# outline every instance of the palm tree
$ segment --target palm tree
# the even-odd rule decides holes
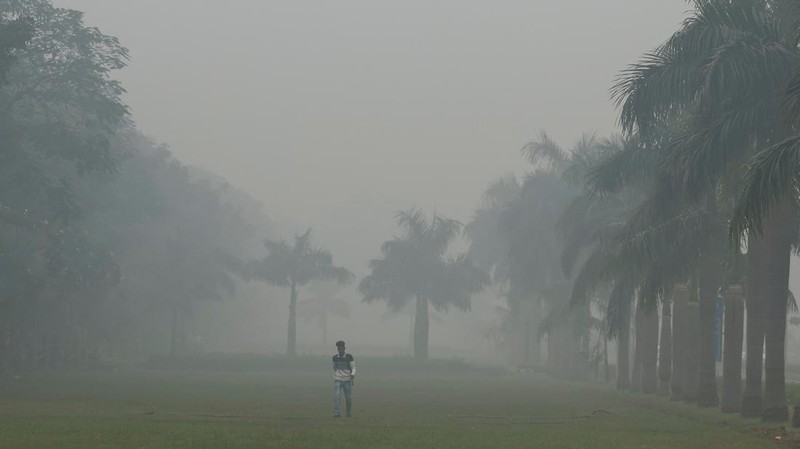
[[[471,222],[464,227],[464,233],[470,241],[468,255],[476,264],[490,274],[493,282],[500,284],[508,282],[510,267],[509,252],[510,248],[508,240],[502,231],[504,226],[502,218],[514,201],[518,200],[522,192],[522,187],[514,174],[504,176],[492,182],[484,193],[481,205],[474,213]]]
[[[643,199],[643,192],[650,190],[658,156],[639,137],[602,139],[589,135],[584,136],[571,151],[564,151],[544,134],[525,148],[532,163],[545,162],[549,168],[558,172],[565,183],[572,186],[572,201],[562,209],[557,225],[563,241],[562,254],[562,267],[566,276],[572,276],[575,266],[579,267],[572,289],[572,306],[587,304],[592,295],[602,295],[606,300],[607,337],[618,339],[618,388],[631,388],[628,363],[630,312],[634,291],[639,291],[641,302],[636,308],[642,312],[643,324],[637,327],[636,361],[646,363],[643,377],[638,362],[633,388],[655,393],[659,377],[657,369],[659,335],[646,332],[656,330],[658,326],[646,325],[659,317],[653,301],[667,296],[673,273],[680,274],[683,261],[675,255],[660,263],[653,256],[660,253],[674,253],[674,235],[684,229],[683,220],[673,218],[674,223],[664,228],[659,220],[648,221],[640,218],[629,225]],[[663,334],[662,349],[669,348],[670,332]],[[662,367],[668,364],[668,351],[661,351]],[[665,384],[669,378],[669,371],[662,369],[661,374]],[[663,138],[648,141],[649,146],[659,145]]]
[[[547,360],[558,371],[574,375],[576,371],[582,371],[588,361],[585,356],[590,345],[591,300],[578,304],[569,302],[569,293],[573,280],[571,265],[579,256],[579,250],[587,235],[580,235],[582,231],[589,231],[581,214],[585,204],[580,204],[580,180],[602,149],[600,143],[594,134],[585,134],[567,151],[543,133],[523,147],[522,153],[537,169],[526,177],[521,196],[508,210],[505,219],[514,271],[520,290],[542,302],[547,312],[540,325],[539,334],[548,336],[549,354],[555,352],[557,356]],[[562,254],[561,259],[547,256],[551,254]],[[564,217],[575,214],[576,222]],[[599,332],[602,337],[608,332]]]
[[[567,201],[570,190],[558,175],[548,170],[540,169],[527,175],[521,185],[514,175],[505,176],[492,183],[486,191],[481,205],[465,229],[465,233],[470,240],[469,256],[491,275],[493,282],[499,286],[508,305],[507,311],[510,315],[503,329],[509,333],[514,347],[521,349],[516,357],[525,365],[538,361],[543,306],[548,302],[551,309],[558,309],[559,299],[553,297],[554,290],[565,282],[556,259],[545,256],[560,251],[556,236],[556,220]]]
[[[469,311],[471,297],[482,290],[488,282],[488,276],[463,255],[453,258],[446,257],[447,248],[461,230],[461,224],[455,220],[436,217],[429,221],[421,211],[413,209],[395,214],[398,224],[406,230],[404,235],[385,242],[381,249],[382,258],[369,261],[370,273],[359,283],[359,290],[368,304],[382,299],[392,311],[402,310],[411,299],[415,299],[414,342],[414,358],[428,359],[429,305],[440,311],[446,311],[450,306]]]
[[[662,326],[662,353],[658,354],[658,334],[653,334],[659,327],[647,324],[659,318],[654,301],[665,296],[667,279],[662,274],[675,267],[661,267],[652,257],[653,253],[668,252],[673,242],[663,238],[655,239],[650,234],[659,235],[665,231],[647,222],[635,221],[638,206],[643,200],[643,193],[651,189],[652,175],[657,157],[638,137],[624,138],[618,136],[597,141],[589,151],[584,151],[578,165],[567,170],[581,186],[581,190],[558,223],[565,245],[561,260],[568,275],[578,267],[572,294],[572,304],[586,303],[592,294],[611,292],[606,297],[607,336],[618,340],[618,372],[617,385],[619,389],[639,388],[648,393],[656,392],[660,373],[663,383],[668,382],[670,373],[667,369],[657,370],[659,356],[663,368],[669,364],[666,349],[672,336],[668,326]],[[634,362],[634,379],[631,385],[629,361],[629,343],[630,311],[634,294],[638,289],[640,302],[637,306],[638,323]]]
[[[265,243],[268,253],[263,259],[252,262],[249,272],[250,276],[278,287],[290,289],[289,315],[287,343],[287,354],[291,356],[296,355],[296,315],[298,292],[300,288],[315,280],[334,280],[342,285],[352,281],[354,275],[345,268],[333,265],[332,255],[329,251],[312,245],[311,240],[311,228],[301,235],[295,235],[293,246],[282,240],[278,241],[266,240]]]
[[[618,138],[606,143],[606,151],[584,177],[586,191],[575,204],[578,213],[569,214],[564,219],[566,231],[583,239],[582,245],[591,249],[580,269],[573,291],[573,301],[585,301],[588,293],[603,283],[631,283],[638,293],[645,310],[655,311],[655,301],[662,301],[662,327],[658,377],[661,381],[661,392],[665,393],[671,377],[671,293],[676,284],[683,283],[696,270],[702,270],[700,287],[703,291],[702,321],[705,325],[702,339],[703,381],[699,403],[708,407],[717,403],[712,349],[713,301],[721,281],[720,266],[723,260],[718,243],[725,238],[724,223],[713,210],[719,201],[716,196],[702,204],[675,194],[674,182],[662,169],[675,125],[661,127],[646,138],[640,134],[631,134],[622,139]],[[582,224],[593,215],[600,215],[610,210],[610,220],[600,220],[589,226]],[[643,336],[648,349],[642,360],[653,356],[656,338]],[[648,391],[653,390],[653,370],[650,366],[644,379]],[[675,310],[676,330],[686,318],[682,310]],[[681,380],[675,378],[673,396],[681,397]],[[683,357],[675,357],[674,364],[683,367]],[[590,213],[592,205],[601,212]],[[675,350],[685,352],[681,343]],[[627,310],[615,305],[615,310]],[[617,203],[607,201],[617,198]]]
[[[613,93],[622,105],[622,125],[627,132],[649,133],[663,124],[666,119],[679,117],[684,125],[683,135],[673,142],[663,169],[682,181],[681,190],[691,198],[703,198],[730,178],[740,179],[742,163],[759,150],[778,144],[791,136],[790,117],[783,105],[784,87],[800,65],[800,52],[797,47],[799,13],[795,2],[780,0],[750,1],[696,0],[691,15],[669,40],[624,72]],[[766,208],[761,233],[751,233],[749,243],[748,283],[758,288],[748,289],[748,322],[747,385],[742,411],[745,416],[760,413],[759,383],[762,343],[766,339],[766,379],[762,418],[766,420],[787,420],[784,374],[784,344],[789,257],[794,229],[789,197],[781,197]],[[759,319],[769,319],[771,324],[761,333]]]
[[[471,222],[465,226],[464,233],[471,243],[467,254],[477,265],[489,274],[492,282],[498,287],[500,294],[509,305],[500,309],[502,314],[507,314],[499,328],[504,334],[511,350],[511,357],[525,365],[538,361],[540,353],[538,341],[534,341],[536,328],[541,317],[537,312],[538,304],[531,298],[525,299],[518,287],[519,281],[511,273],[518,274],[520,270],[512,271],[512,265],[520,261],[511,259],[511,249],[514,244],[522,244],[522,242],[512,242],[511,227],[508,221],[510,209],[516,205],[522,194],[522,186],[514,174],[501,177],[491,183],[484,193],[480,206],[474,213]]]

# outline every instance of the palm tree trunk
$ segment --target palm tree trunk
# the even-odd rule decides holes
[[[641,356],[642,362],[642,392],[646,394],[653,394],[657,392],[658,384],[658,350],[659,328],[659,319],[657,307],[653,306],[643,306],[643,320],[644,326],[642,330],[643,338],[642,352]]]
[[[171,331],[171,340],[170,353],[173,357],[177,356],[180,351],[179,345],[180,343],[180,322],[179,309],[177,305],[173,304],[172,310]]]
[[[619,327],[617,337],[617,379],[616,386],[618,390],[626,390],[630,388],[630,328],[631,324],[630,319],[630,302],[625,301],[620,308]]]
[[[575,380],[585,372],[578,373],[576,368],[579,364],[578,360],[579,342],[574,334],[572,326],[572,321],[565,323],[552,329],[548,333],[548,359],[547,363],[551,373],[560,378],[564,379]]]
[[[531,339],[531,363],[540,363],[542,358],[541,343],[538,334],[538,330],[541,323],[543,305],[541,300],[538,299],[533,301],[532,311],[532,315],[530,319],[531,333],[530,337]]]
[[[768,256],[764,261],[766,265],[766,281],[764,285],[765,313],[765,374],[764,408],[762,414],[762,420],[770,422],[780,422],[788,420],[788,411],[786,399],[785,374],[785,346],[789,274],[790,270],[791,248],[795,227],[792,219],[793,211],[791,200],[787,197],[774,205],[764,223],[764,233],[763,238],[767,240]]]
[[[764,321],[764,294],[763,285],[765,281],[765,276],[763,272],[765,265],[764,241],[753,234],[749,234],[747,258],[748,264],[746,299],[746,349],[745,382],[741,410],[741,417],[756,417],[761,415],[762,401],[762,382],[764,339],[765,326]]]
[[[574,326],[580,331],[580,335],[575,342],[576,346],[575,359],[576,364],[572,367],[574,373],[579,375],[581,379],[589,380],[589,373],[592,362],[591,331],[589,327],[576,323]],[[591,318],[591,312],[590,305],[587,303],[583,311],[583,322],[588,323]],[[577,334],[573,333],[573,336]]]
[[[631,378],[631,391],[641,391],[642,383],[642,356],[644,340],[644,314],[641,305],[637,301],[636,305],[635,320],[635,334],[633,364]]]
[[[744,308],[743,301],[743,293],[741,285],[735,284],[728,287],[726,291],[725,298],[723,373],[721,407],[722,413],[735,413],[741,410],[741,393],[742,389],[741,376]]]
[[[716,358],[714,352],[715,311],[716,300],[721,282],[721,274],[720,261],[716,251],[712,250],[702,258],[700,267],[699,278],[699,340],[697,344],[699,351],[697,405],[701,407],[716,407],[719,403],[716,381]]]
[[[293,281],[290,287],[290,296],[289,313],[288,324],[287,347],[287,355],[292,356],[296,355],[296,318],[297,290],[296,285]]]
[[[7,373],[9,362],[9,347],[10,339],[4,326],[3,325],[4,323],[0,322],[0,375]]]
[[[688,285],[684,283],[679,283],[674,286],[673,297],[673,335],[672,362],[673,366],[670,387],[670,400],[683,400],[685,393],[685,377],[687,373],[687,351],[688,343],[686,337],[686,331],[688,308],[688,302],[689,292]]]
[[[609,341],[607,337],[603,337],[603,351],[604,373],[604,382],[609,384],[610,380],[610,376],[608,356],[608,341]]]
[[[664,396],[668,396],[669,394],[672,371],[672,315],[671,298],[665,298],[662,304],[660,338],[658,368],[659,381],[658,394]]]
[[[683,400],[686,402],[695,402],[697,399],[698,387],[698,373],[700,352],[698,343],[699,339],[699,306],[697,302],[692,300],[692,291],[695,288],[690,288],[689,295],[690,299],[687,304],[685,319],[685,362],[683,381]],[[689,285],[693,287],[694,283]]]
[[[523,345],[525,364],[539,363],[541,355],[540,343],[535,331],[538,329],[540,314],[540,301],[532,300],[522,305],[524,325],[523,337],[524,339]]]
[[[322,340],[323,348],[327,345],[328,339],[327,341],[328,331],[328,315],[327,311],[323,311],[320,317],[320,324],[321,328]]]
[[[409,353],[413,354],[415,341],[415,316],[411,315],[410,319],[410,323],[409,336],[408,345]]]
[[[416,310],[416,314],[414,322],[414,358],[421,360],[427,360],[428,358],[429,321],[428,308],[428,300],[420,295],[417,296]]]
[[[531,309],[530,305],[526,303],[523,307],[524,313],[524,319],[522,336],[523,340],[523,350],[524,364],[528,365],[532,363],[532,338],[533,324],[530,309]]]

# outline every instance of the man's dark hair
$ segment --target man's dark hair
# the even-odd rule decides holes
[[[338,347],[343,347],[345,346],[345,342],[341,340],[337,341],[335,345]]]

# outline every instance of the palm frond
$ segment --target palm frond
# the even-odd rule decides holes
[[[790,78],[799,68],[800,56],[795,49],[788,48],[777,42],[764,42],[762,38],[754,36],[743,36],[743,37],[727,42],[715,49],[702,69],[704,76],[704,84],[700,96],[701,115],[713,116],[729,108],[731,103],[752,103],[765,98],[775,98],[784,93],[784,87]],[[733,102],[729,92],[736,92],[736,98]]]
[[[488,208],[502,206],[514,200],[520,193],[521,187],[516,175],[512,174],[507,175],[499,178],[492,182],[483,193],[483,207]]]
[[[462,311],[470,310],[472,296],[482,291],[489,282],[489,276],[482,270],[473,264],[471,260],[462,254],[458,257],[446,260],[444,264],[440,266],[440,274],[432,279],[430,295],[432,299],[431,303],[437,311],[446,311],[452,305]]]
[[[742,192],[733,215],[730,232],[731,238],[736,242],[750,230],[760,234],[763,220],[771,208],[778,200],[787,196],[797,203],[800,192],[800,137],[792,137],[762,151],[752,158],[746,165]]]
[[[771,6],[776,18],[777,16],[779,32],[782,40],[790,47],[798,47],[800,44],[800,3],[796,0],[771,0]]]
[[[641,61],[622,72],[612,91],[612,96],[622,108],[620,122],[625,132],[631,133],[636,130],[645,135],[672,116],[693,107],[698,100],[707,107],[709,102],[721,102],[732,97],[728,93],[736,90],[726,90],[724,95],[719,95],[721,89],[730,89],[737,85],[744,89],[736,95],[752,99],[766,88],[779,88],[787,70],[797,57],[795,49],[782,41],[779,29],[764,2],[754,0],[733,2],[721,1],[697,1],[692,16],[685,21],[681,29],[656,50],[644,56]]]
[[[567,276],[571,276],[573,268],[576,264],[581,253],[584,249],[591,246],[593,242],[593,229],[600,224],[589,219],[591,209],[595,202],[593,198],[583,195],[575,198],[567,207],[558,221],[557,228],[562,239],[563,243],[561,255],[561,265],[562,269]]]
[[[570,158],[570,153],[563,149],[548,136],[546,132],[542,131],[539,135],[538,139],[532,141],[526,144],[521,150],[522,154],[527,158],[530,163],[536,165],[543,162],[549,168],[554,169],[563,166]]]
[[[390,310],[397,311],[405,307],[412,297],[426,298],[436,310],[445,310],[451,305],[463,310],[469,309],[471,297],[488,282],[488,276],[464,256],[452,260],[444,258],[448,245],[460,232],[462,225],[458,221],[436,216],[430,222],[423,213],[416,209],[396,213],[398,224],[406,228],[406,234],[383,243],[381,248],[382,258],[369,261],[370,274],[361,280],[359,286],[364,302],[385,301]]]
[[[663,152],[639,146],[637,139],[624,139],[619,138],[606,140],[602,143],[605,155],[592,167],[587,172],[585,179],[586,187],[591,195],[598,196],[607,196],[617,194],[627,188],[640,187],[646,184],[656,177],[659,165],[663,157]]]
[[[562,178],[569,184],[574,185],[581,185],[585,175],[602,155],[603,148],[600,141],[597,137],[596,133],[584,133],[578,141],[570,151],[570,157],[566,164],[563,165],[560,170]]]
[[[439,217],[435,217],[431,224],[429,234],[430,238],[428,243],[430,244],[443,254],[449,245],[461,232],[463,225],[458,220]]]
[[[677,138],[670,145],[661,168],[665,173],[681,183],[684,193],[694,198],[711,189],[723,173],[752,150],[759,130],[770,129],[777,119],[774,109],[767,98],[754,104],[741,105],[721,113],[709,121]]]
[[[607,248],[594,248],[581,266],[573,281],[569,303],[574,307],[580,306],[588,303],[593,293],[602,285],[612,282],[617,274],[623,270],[616,270],[612,264],[611,255]]]
[[[696,30],[707,35],[704,39],[702,34],[692,36],[700,40],[699,44],[700,48],[705,48],[719,41],[743,34],[755,34],[768,37],[774,40],[779,40],[779,30],[771,16],[768,3],[762,0],[738,0],[734,1],[720,0],[693,0],[695,7],[694,15],[685,21],[683,29]]]
[[[309,249],[311,240],[311,233],[312,231],[310,227],[302,234],[295,235],[294,252],[301,253]]]
[[[783,97],[783,102],[786,108],[791,122],[796,123],[800,118],[800,70],[793,74],[787,83],[787,87]]]
[[[399,211],[395,214],[395,218],[398,224],[405,229],[409,235],[420,236],[425,235],[428,229],[427,218],[423,212],[420,209],[414,208],[407,211]]]
[[[285,287],[291,285],[305,285],[314,280],[335,280],[341,283],[349,283],[354,276],[347,269],[333,265],[333,257],[328,250],[313,246],[311,242],[311,229],[308,229],[305,233],[296,235],[293,246],[283,240],[266,240],[264,244],[268,251],[266,256],[260,260],[246,264],[245,277],[253,279],[259,279],[276,286]]]
[[[700,80],[697,73],[698,63],[673,50],[661,49],[644,55],[641,60],[622,71],[611,90],[611,98],[621,109],[619,123],[623,131],[628,134],[638,132],[646,136],[653,132],[659,123],[666,122],[671,117],[691,105],[700,87]]]
[[[649,224],[645,222],[630,222],[620,244],[620,252],[630,259],[633,266],[645,267],[649,266],[672,253],[679,252],[681,258],[685,259],[687,263],[695,258],[702,249],[712,244],[713,240],[719,236],[720,227],[715,217],[704,210],[692,209],[686,209],[679,214],[662,222]]]

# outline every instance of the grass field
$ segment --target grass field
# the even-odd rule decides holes
[[[229,360],[224,370],[212,370],[209,364],[190,364],[192,370],[150,370],[103,373],[41,374],[0,378],[0,449],[72,448],[77,449],[110,448],[166,449],[195,448],[342,448],[354,449],[411,448],[762,448],[777,446],[771,438],[779,429],[760,427],[759,423],[661,399],[632,394],[621,394],[603,386],[565,383],[535,375],[514,375],[488,369],[474,369],[456,362],[431,362],[426,367],[410,361],[360,358],[360,374],[354,387],[354,418],[332,418],[332,380],[327,358],[322,358],[270,359],[278,364],[270,368],[261,361]],[[795,447],[790,437],[779,443],[784,447]]]

